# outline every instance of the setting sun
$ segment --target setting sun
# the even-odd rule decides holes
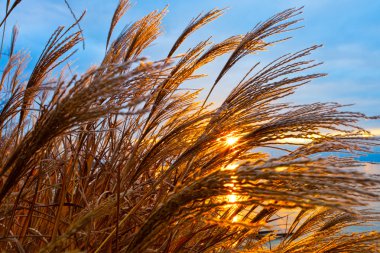
[[[228,202],[233,203],[235,203],[237,199],[237,196],[233,194],[227,196],[228,200]]]
[[[234,170],[240,165],[236,163],[232,163],[234,164],[230,164],[225,167],[222,168],[222,170]]]
[[[379,114],[380,102],[380,36],[380,16],[380,0],[346,1],[227,1],[59,0],[28,1],[9,0],[1,2],[0,93],[0,252],[134,252],[260,252],[271,253],[380,252],[380,225],[377,215],[380,211],[380,118]],[[298,31],[308,23],[312,30]],[[301,40],[289,42],[290,38],[299,36]],[[321,66],[323,60],[329,60],[328,64]]]
[[[239,139],[238,137],[230,136],[232,137],[227,137],[226,142],[227,145],[231,146],[235,144],[236,144]]]

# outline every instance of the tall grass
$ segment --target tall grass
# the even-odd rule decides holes
[[[297,28],[302,9],[288,9],[257,25],[249,33],[230,37],[218,43],[203,41],[183,53],[178,52],[181,44],[194,32],[223,14],[223,10],[216,9],[194,18],[174,43],[165,59],[149,62],[142,53],[161,33],[161,22],[166,10],[152,12],[126,28],[112,41],[114,27],[130,6],[129,1],[121,0],[112,19],[109,31],[105,36],[107,51],[102,62],[84,73],[71,76],[63,63],[75,52],[74,48],[82,41],[81,31],[75,31],[82,16],[69,28],[60,27],[52,34],[31,73],[24,72],[27,56],[21,52],[14,52],[17,30],[13,31],[6,65],[2,66],[0,120],[0,248],[5,252],[79,252],[377,252],[380,245],[380,234],[376,232],[347,233],[345,228],[366,223],[378,218],[376,213],[363,207],[370,201],[378,201],[379,178],[370,178],[356,169],[363,165],[353,158],[355,154],[369,151],[370,147],[378,144],[378,139],[366,137],[369,133],[357,125],[358,121],[372,118],[360,113],[350,112],[337,103],[316,103],[296,106],[281,102],[283,97],[293,94],[299,87],[325,74],[304,74],[319,64],[307,58],[319,45],[293,53],[287,53],[265,66],[256,64],[236,86],[219,107],[212,109],[206,100],[222,78],[246,55],[257,54],[288,37],[273,39],[272,35],[281,35]],[[204,101],[199,98],[200,90],[182,90],[185,81],[203,77],[195,72],[226,53],[228,58]],[[318,155],[327,152],[350,152],[352,157],[324,156]],[[270,149],[281,150],[281,155],[271,155]],[[12,9],[8,0],[7,9]]]

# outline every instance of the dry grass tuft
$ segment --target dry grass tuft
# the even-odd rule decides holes
[[[2,68],[0,87],[0,247],[4,252],[52,252],[75,251],[100,252],[377,252],[380,245],[380,234],[376,232],[347,233],[348,227],[366,224],[379,218],[374,210],[363,209],[370,202],[379,200],[379,178],[366,175],[359,170],[363,164],[354,159],[356,155],[370,150],[379,140],[357,125],[360,120],[377,118],[343,110],[344,106],[334,103],[316,103],[297,106],[281,102],[282,98],[293,94],[298,87],[325,75],[308,73],[319,64],[307,58],[320,46],[313,46],[295,53],[288,53],[265,66],[256,63],[218,108],[210,109],[206,101],[219,82],[239,60],[250,54],[258,54],[269,46],[287,39],[283,34],[297,28],[302,9],[286,10],[259,24],[246,34],[233,36],[215,44],[208,40],[199,43],[182,54],[177,54],[181,44],[195,31],[222,15],[223,10],[214,10],[194,18],[175,42],[165,59],[149,62],[142,56],[143,51],[161,34],[161,21],[167,10],[152,12],[126,28],[111,42],[113,30],[130,5],[129,1],[120,0],[112,19],[106,41],[106,53],[100,65],[88,69],[84,74],[68,77],[63,67],[57,77],[59,66],[75,53],[75,48],[82,39],[81,31],[74,31],[83,17],[79,17],[70,28],[59,27],[52,35],[26,82],[22,81],[27,58],[22,52],[15,52],[17,29],[13,30],[7,63]],[[230,54],[204,101],[199,100],[200,90],[182,90],[182,83],[202,76],[194,72],[225,54]],[[0,25],[4,25],[7,18],[20,1],[8,2],[6,15]],[[322,156],[318,154],[349,151],[352,157]],[[281,150],[281,155],[271,155],[270,149]]]

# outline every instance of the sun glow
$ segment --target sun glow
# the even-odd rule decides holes
[[[237,142],[239,139],[238,137],[230,136],[226,138],[226,144],[230,146],[232,146],[237,143]]]
[[[275,170],[277,172],[282,172],[287,170],[289,168],[282,166],[278,167],[276,167]]]
[[[239,221],[239,217],[237,215],[233,217],[232,222],[238,222]]]
[[[236,163],[232,164],[230,164],[225,167],[222,168],[222,171],[229,170],[235,170],[238,166],[238,164]]]
[[[234,194],[229,195],[227,196],[228,202],[233,203],[235,203],[237,199],[237,196]]]
[[[313,140],[321,138],[321,135],[314,134],[310,134],[309,136],[308,134],[306,138],[304,138],[298,137],[300,138],[290,137],[277,140],[278,143],[287,144],[296,144],[294,145],[308,144],[312,142]]]
[[[366,138],[371,137],[379,137],[380,135],[380,129],[378,128],[374,129],[368,129],[368,132],[366,132],[362,133],[362,136]]]

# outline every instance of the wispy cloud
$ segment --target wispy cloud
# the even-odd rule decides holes
[[[152,48],[147,50],[146,54],[152,58],[163,57],[159,53],[170,47],[173,41],[192,18],[202,11],[206,11],[214,7],[229,7],[225,15],[205,28],[193,35],[182,47],[183,51],[193,45],[193,41],[198,41],[213,35],[212,40],[217,42],[231,35],[247,32],[258,22],[279,11],[290,7],[305,6],[304,21],[305,28],[291,33],[296,38],[283,44],[271,48],[270,52],[250,57],[235,68],[233,73],[228,76],[217,89],[213,97],[217,103],[222,101],[232,87],[256,61],[267,62],[289,51],[295,51],[309,46],[313,43],[322,43],[326,46],[315,53],[315,58],[326,63],[317,70],[329,73],[329,76],[301,89],[298,95],[293,96],[293,101],[301,103],[324,100],[325,101],[337,100],[343,103],[353,103],[357,105],[353,108],[372,114],[377,114],[380,107],[380,17],[377,12],[380,7],[380,1],[364,0],[359,3],[353,0],[340,0],[332,1],[328,0],[312,1],[303,0],[287,1],[276,0],[270,1],[247,0],[235,1],[230,0],[212,1],[176,1],[172,0],[160,1],[143,1],[135,0],[132,9],[121,22],[118,31],[149,11],[169,5],[169,11],[173,12],[164,19],[164,31],[163,35]],[[32,56],[31,66],[38,56],[49,36],[57,26],[71,24],[73,20],[63,0],[42,0],[40,1],[23,1],[12,15],[9,24],[16,23],[20,26],[19,46],[28,46]],[[79,15],[86,8],[87,12],[85,19],[81,22],[87,42],[87,47],[85,51],[80,51],[75,63],[81,71],[91,65],[99,62],[104,54],[106,35],[112,13],[118,0],[110,1],[92,0],[94,1],[69,1],[74,11]],[[203,87],[211,84],[214,77],[224,62],[222,58],[215,66],[208,67],[203,71],[211,74],[209,78],[201,81]]]

